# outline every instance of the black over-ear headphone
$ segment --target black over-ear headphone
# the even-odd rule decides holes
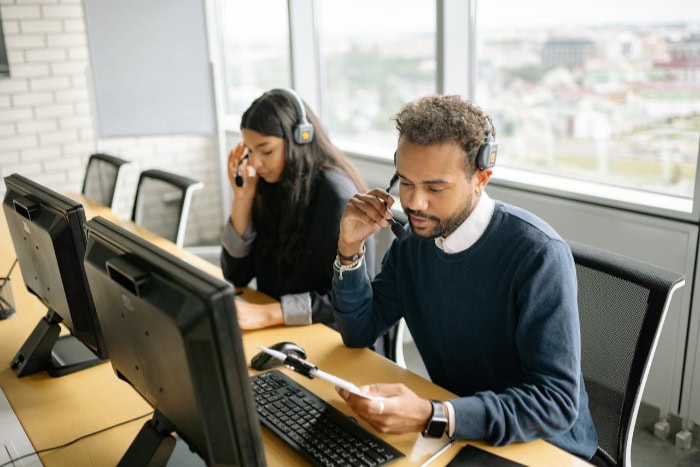
[[[486,135],[484,143],[479,147],[475,163],[477,168],[481,170],[491,168],[495,166],[498,149],[498,143],[496,143],[493,134],[493,128],[489,119],[485,118],[484,130]],[[396,179],[392,178],[390,185],[391,186],[395,185]],[[396,166],[396,152],[394,152],[394,166]],[[396,173],[393,177],[397,178]]]
[[[295,91],[290,88],[277,88],[275,89],[288,95],[291,99],[295,107],[298,117],[298,121],[293,128],[293,138],[296,144],[300,145],[310,143],[314,137],[314,128],[312,124],[308,122],[303,102],[299,95]]]
[[[498,144],[495,142],[493,134],[493,128],[489,119],[485,118],[484,130],[486,135],[484,143],[479,147],[476,159],[476,167],[481,170],[491,168],[495,166],[498,148]]]

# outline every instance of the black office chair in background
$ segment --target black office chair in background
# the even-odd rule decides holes
[[[632,437],[645,383],[665,316],[674,291],[685,284],[684,275],[626,257],[575,242],[570,243],[576,265],[582,348],[582,370],[589,398],[589,406],[599,439],[598,451],[593,460],[594,465],[630,467]]]
[[[90,154],[85,173],[81,193],[87,197],[105,206],[113,208],[115,193],[121,171],[123,165],[130,162],[119,157],[102,153]]]
[[[179,247],[183,247],[186,227],[191,202],[194,191],[203,188],[203,183],[195,179],[156,169],[142,171],[139,177],[132,213],[132,221],[163,237],[172,241]]]
[[[589,406],[599,439],[598,451],[591,461],[598,466],[631,467],[632,438],[646,380],[670,301],[674,292],[685,284],[685,277],[681,274],[607,251],[575,242],[569,242],[576,266],[578,289],[578,303],[581,329],[582,371],[589,398]],[[388,356],[406,369],[407,363],[404,354],[405,339],[409,337],[405,323],[402,319],[391,331],[393,353]],[[411,361],[409,366],[412,371],[420,373],[422,362]]]

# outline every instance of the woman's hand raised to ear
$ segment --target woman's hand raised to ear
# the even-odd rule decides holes
[[[230,152],[228,158],[227,171],[230,184],[233,191],[233,199],[231,208],[230,221],[235,231],[242,236],[250,223],[253,201],[255,197],[258,176],[253,166],[249,164],[249,159],[245,159],[246,153],[246,149],[244,144],[240,141]],[[240,176],[241,186],[237,183],[237,175]]]
[[[254,197],[258,178],[256,171],[246,156],[247,152],[244,145],[241,141],[231,150],[228,156],[228,178],[235,197],[248,198]]]

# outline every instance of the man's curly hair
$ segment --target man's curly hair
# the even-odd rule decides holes
[[[465,152],[464,169],[470,175],[476,171],[476,158],[479,148],[485,140],[489,127],[494,138],[495,134],[491,119],[476,105],[456,95],[432,95],[419,98],[408,103],[398,112],[394,118],[399,135],[399,139],[404,139],[412,143],[420,145],[428,145],[448,143],[453,142],[459,144]]]

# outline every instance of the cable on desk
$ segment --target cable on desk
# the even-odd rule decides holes
[[[9,287],[10,276],[12,272],[18,261],[16,257],[15,259],[10,268],[10,269],[5,277],[0,277],[0,319],[5,319],[10,317],[15,314],[15,310],[14,305],[7,300],[3,295],[2,291],[5,286]]]
[[[7,274],[4,278],[8,280],[10,279],[10,276],[12,272],[18,261],[18,257],[17,259],[16,257],[10,268]]]
[[[153,411],[118,423],[108,427],[81,436],[63,444],[56,446],[35,451],[21,456],[11,460],[3,464],[0,464],[0,467],[6,467],[14,464],[15,462],[31,456],[40,454],[65,448],[82,440],[101,433],[138,420],[153,415]]]

